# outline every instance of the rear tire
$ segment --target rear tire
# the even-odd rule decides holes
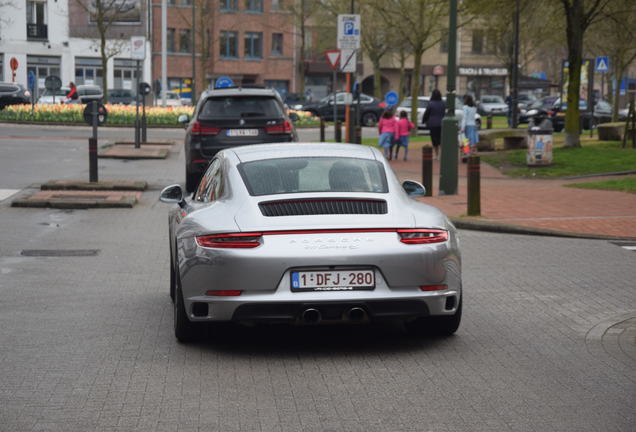
[[[461,321],[462,313],[462,302],[461,300],[456,311],[453,315],[419,318],[411,322],[405,323],[405,326],[408,333],[414,336],[438,336],[447,337],[453,335],[458,329]]]
[[[364,126],[375,126],[378,120],[376,115],[372,112],[367,112],[362,115],[362,117],[361,121]]]
[[[174,328],[175,336],[180,343],[189,343],[197,340],[199,325],[190,321],[186,313],[183,297],[180,284],[179,276],[175,275],[176,283],[175,298],[173,310],[174,310]]]

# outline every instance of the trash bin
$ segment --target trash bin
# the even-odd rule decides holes
[[[528,130],[528,148],[526,158],[528,166],[535,166],[550,165],[552,162],[553,136],[553,127],[552,123],[547,116],[547,113],[543,111],[538,113],[530,120]]]

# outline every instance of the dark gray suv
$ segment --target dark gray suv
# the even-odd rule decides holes
[[[180,116],[179,121],[188,124],[185,138],[186,176],[186,190],[192,193],[196,188],[211,159],[222,149],[240,145],[297,141],[297,134],[291,121],[285,112],[284,105],[277,91],[272,89],[256,88],[233,88],[207,90],[201,94],[192,119],[185,115]]]

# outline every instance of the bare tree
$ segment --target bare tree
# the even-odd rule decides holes
[[[565,147],[580,147],[580,123],[579,94],[581,82],[580,78],[583,55],[583,43],[586,30],[602,16],[611,0],[566,0],[561,0],[566,21],[566,33],[568,52],[568,70],[567,107],[565,123]]]
[[[601,19],[590,28],[587,42],[598,55],[609,55],[611,75],[617,84],[614,89],[612,118],[613,122],[618,120],[620,88],[619,84],[629,68],[636,60],[636,30],[633,25],[636,20],[636,4],[631,0],[614,0],[601,15]]]
[[[0,0],[0,39],[2,39],[2,32],[5,26],[6,26],[12,22],[11,15],[8,11],[9,8],[17,8],[16,4],[11,0]]]
[[[306,66],[305,61],[307,53],[307,38],[310,33],[308,32],[309,22],[312,17],[320,8],[322,2],[314,0],[291,0],[283,6],[285,10],[293,15],[296,28],[299,33],[298,37],[300,41],[299,56],[297,61],[298,73],[297,87],[296,91],[302,95],[305,93],[305,84]]]
[[[108,103],[108,83],[107,64],[109,59],[121,53],[127,42],[122,39],[116,38],[114,34],[111,35],[109,31],[113,24],[123,19],[130,10],[130,6],[126,1],[120,0],[75,0],[79,6],[89,14],[91,20],[96,26],[99,38],[96,44],[100,52],[104,94],[103,102]]]

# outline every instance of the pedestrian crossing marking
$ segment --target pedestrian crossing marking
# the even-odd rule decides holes
[[[0,189],[0,201],[2,201],[8,198],[18,192],[19,192],[19,190],[13,189]]]

